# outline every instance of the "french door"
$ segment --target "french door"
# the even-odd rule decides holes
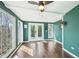
[[[29,34],[29,41],[33,41],[42,40],[44,39],[44,25],[39,23],[29,23],[29,30],[28,28]]]

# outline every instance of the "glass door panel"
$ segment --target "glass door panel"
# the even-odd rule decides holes
[[[54,37],[53,28],[53,24],[48,24],[48,38],[53,38]]]
[[[35,38],[35,25],[31,25],[31,37],[34,38]]]
[[[42,37],[42,26],[40,25],[38,25],[38,37]]]

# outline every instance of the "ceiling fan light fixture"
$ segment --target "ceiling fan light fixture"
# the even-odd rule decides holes
[[[39,9],[42,13],[44,10],[44,5],[39,5]]]
[[[45,1],[28,1],[28,3],[36,5],[38,5],[39,10],[42,12],[46,11],[45,10],[45,5],[47,5],[55,1],[47,1],[43,0]]]

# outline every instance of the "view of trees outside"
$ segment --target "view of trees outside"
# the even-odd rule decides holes
[[[12,31],[11,20],[10,19],[12,18],[8,17],[10,16],[4,13],[0,13],[0,55],[2,55],[8,51],[8,50],[12,48]]]

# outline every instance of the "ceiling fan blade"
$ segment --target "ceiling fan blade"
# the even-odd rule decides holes
[[[55,1],[44,1],[46,6],[48,4],[49,4]]]
[[[28,1],[28,3],[36,5],[38,5],[38,3],[33,1]]]

